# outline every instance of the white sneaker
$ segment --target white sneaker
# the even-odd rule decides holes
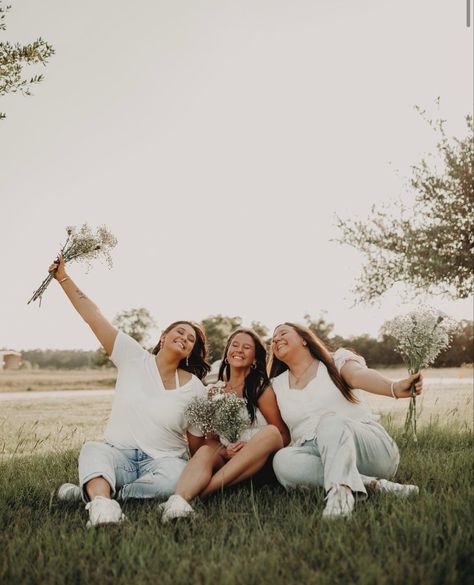
[[[323,512],[322,517],[327,519],[342,518],[347,518],[351,516],[355,501],[352,492],[347,488],[341,485],[334,485],[329,491],[326,497],[327,504]]]
[[[82,491],[80,486],[70,483],[65,483],[60,486],[57,492],[57,496],[59,500],[66,501],[82,501]]]
[[[401,484],[389,481],[385,479],[381,479],[377,481],[375,488],[375,492],[390,493],[402,498],[406,498],[412,495],[418,495],[419,491],[419,487],[415,485],[405,484]]]
[[[98,496],[86,504],[85,508],[89,513],[89,520],[86,525],[89,528],[96,525],[112,523],[119,523],[126,519],[118,502],[102,496]]]
[[[189,503],[180,495],[171,495],[167,501],[159,505],[159,507],[162,512],[161,523],[165,524],[174,519],[193,516],[195,512]]]

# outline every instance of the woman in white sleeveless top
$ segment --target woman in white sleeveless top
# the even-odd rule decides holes
[[[64,483],[58,490],[58,497],[63,500],[84,500],[89,514],[88,526],[122,521],[124,517],[119,502],[131,498],[166,498],[173,493],[179,477],[187,463],[189,449],[192,455],[205,441],[199,429],[189,427],[183,412],[192,397],[205,395],[206,391],[201,381],[210,369],[206,361],[207,349],[204,331],[198,324],[188,321],[175,322],[166,328],[152,353],[145,350],[132,338],[116,329],[102,314],[98,308],[77,286],[65,270],[62,257],[49,268],[76,310],[87,323],[117,368],[118,373],[112,408],[103,441],[88,441],[82,448],[79,459],[79,486]]]
[[[179,480],[176,491],[162,507],[162,522],[165,523],[173,519],[192,515],[194,511],[189,502],[197,495],[207,496],[227,485],[232,485],[265,472],[266,464],[277,450],[289,443],[289,432],[280,415],[274,392],[270,386],[266,368],[266,348],[256,333],[249,329],[240,328],[232,333],[226,344],[218,377],[221,382],[221,390],[233,393],[246,400],[246,415],[248,419],[248,426],[241,434],[238,441],[232,444],[220,437],[207,437],[205,446],[201,447],[189,462]]]
[[[345,349],[339,349],[333,356],[320,340],[307,328],[297,324],[288,322],[276,327],[273,337],[270,376],[282,417],[291,432],[291,445],[276,453],[273,464],[275,473],[280,483],[286,488],[323,486],[327,493],[327,503],[322,517],[329,518],[351,515],[354,504],[354,494],[367,498],[367,490],[393,493],[403,497],[418,492],[417,486],[399,484],[386,480],[395,474],[399,461],[399,452],[395,443],[360,399],[358,389],[396,399],[409,398],[411,385],[415,382],[417,395],[421,392],[423,383],[421,373],[395,382],[366,367],[364,358]]]

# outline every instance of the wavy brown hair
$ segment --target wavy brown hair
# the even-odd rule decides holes
[[[322,341],[308,328],[299,324],[288,322],[284,322],[275,328],[285,325],[291,327],[306,343],[311,355],[325,365],[331,379],[335,385],[349,402],[357,403],[358,401],[351,388],[344,380],[337,369],[331,353]],[[275,357],[272,351],[269,363],[269,377],[272,379],[288,369],[288,365],[284,362]]]
[[[258,400],[267,386],[270,384],[266,368],[267,352],[264,344],[260,337],[251,329],[243,328],[239,328],[231,334],[227,340],[218,374],[218,379],[222,381],[228,381],[230,378],[230,366],[226,360],[227,353],[234,337],[240,333],[244,333],[248,335],[253,339],[255,346],[255,367],[251,368],[245,379],[244,385],[243,396],[246,400],[247,409],[252,423],[255,419]]]
[[[207,341],[204,329],[197,323],[193,321],[182,320],[174,322],[167,327],[162,333],[159,341],[152,351],[152,354],[157,355],[161,348],[161,343],[164,335],[180,324],[185,324],[192,327],[196,335],[196,339],[191,353],[188,357],[181,360],[178,367],[193,374],[201,380],[203,380],[212,367],[207,363],[208,350]]]

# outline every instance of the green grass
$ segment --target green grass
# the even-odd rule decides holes
[[[255,491],[248,486],[195,503],[200,515],[195,521],[163,526],[159,523],[156,502],[130,502],[122,506],[129,521],[119,526],[105,526],[90,530],[85,529],[86,514],[82,505],[58,502],[52,495],[61,482],[77,479],[77,451],[8,459],[0,464],[0,512],[2,531],[0,537],[0,583],[43,584],[81,583],[94,584],[210,584],[328,584],[448,584],[471,583],[473,571],[473,473],[472,431],[453,425],[449,427],[427,426],[420,431],[418,444],[404,445],[398,430],[390,429],[401,446],[402,456],[397,480],[419,484],[421,495],[404,502],[388,496],[376,496],[358,504],[350,521],[321,522],[323,495],[321,491],[285,493],[278,485]]]

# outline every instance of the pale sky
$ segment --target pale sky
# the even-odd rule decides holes
[[[414,109],[417,104],[448,120],[448,133],[461,136],[465,131],[464,116],[472,110],[472,28],[466,28],[466,0],[143,0],[135,4],[118,0],[70,2],[62,0],[14,0],[1,39],[28,43],[41,35],[57,50],[30,98],[11,94],[0,101],[0,109],[9,116],[0,125],[0,244],[3,276],[0,291],[0,348],[97,348],[97,341],[69,304],[56,282],[51,284],[40,307],[26,304],[64,239],[66,225],[106,224],[119,240],[112,271],[97,263],[87,275],[81,265],[69,265],[70,274],[110,319],[120,310],[143,306],[150,310],[162,329],[175,318],[201,319],[218,313],[263,322],[271,329],[283,320],[301,321],[307,312],[316,317],[324,309],[340,335],[376,334],[383,321],[412,308],[394,292],[382,298],[379,307],[353,306],[352,288],[363,261],[354,249],[330,241],[337,236],[335,216],[366,218],[371,206],[408,195],[405,189],[411,166],[435,149],[436,137]],[[472,299],[455,302],[436,298],[423,299],[457,318],[472,318]],[[439,113],[434,103],[441,96]]]

